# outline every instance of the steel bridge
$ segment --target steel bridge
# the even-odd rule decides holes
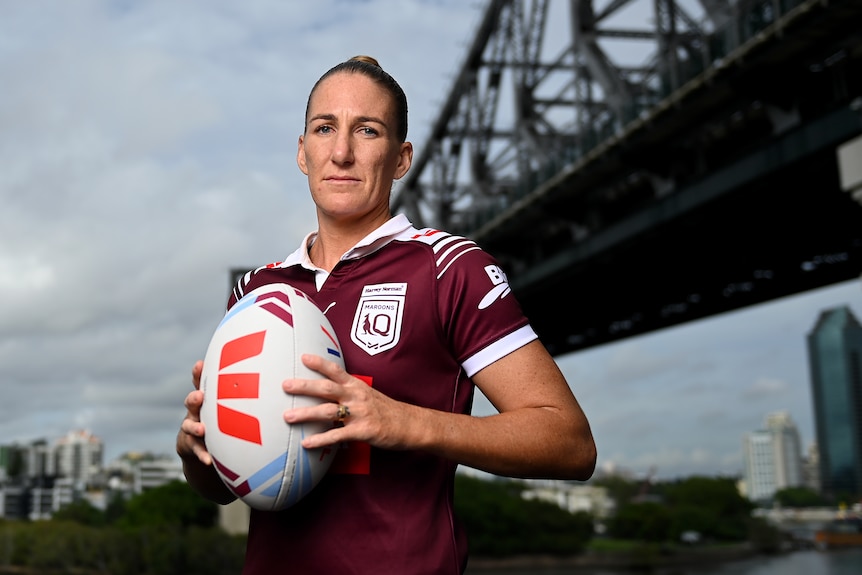
[[[417,225],[433,226],[472,238],[497,257],[538,333],[554,356],[858,277],[862,268],[862,207],[840,174],[840,151],[862,134],[862,0],[489,0],[444,104],[409,174],[393,196],[393,209],[406,212]]]

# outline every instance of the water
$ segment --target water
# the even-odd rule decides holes
[[[710,569],[685,572],[685,575],[845,575],[859,575],[862,571],[862,548],[820,551],[813,550],[799,551],[782,556],[745,560]]]
[[[860,575],[862,571],[862,548],[850,548],[825,551],[805,550],[772,557],[762,557],[730,562],[710,567],[677,567],[661,568],[648,571],[616,570],[598,569],[582,567],[562,568],[558,567],[544,568],[484,570],[467,570],[467,575],[654,575]]]

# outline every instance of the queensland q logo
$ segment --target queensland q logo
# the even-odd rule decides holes
[[[403,313],[407,287],[407,283],[390,283],[365,286],[355,314],[351,331],[351,340],[370,355],[375,355],[393,348],[397,345],[401,333]]]

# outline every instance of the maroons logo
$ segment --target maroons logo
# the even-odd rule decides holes
[[[407,283],[389,283],[365,286],[356,311],[351,330],[351,338],[354,343],[370,355],[375,355],[395,347],[400,339],[404,306],[406,297]]]

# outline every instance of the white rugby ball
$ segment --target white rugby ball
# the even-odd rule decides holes
[[[287,394],[282,389],[282,381],[291,378],[317,379],[321,376],[302,365],[301,355],[307,353],[319,355],[343,365],[342,351],[329,321],[305,293],[287,284],[270,284],[249,292],[230,309],[214,332],[205,355],[201,383],[204,396],[200,417],[205,426],[205,442],[222,482],[240,499],[253,508],[273,511],[288,508],[309,493],[326,473],[335,455],[336,447],[308,450],[302,447],[301,440],[308,435],[325,431],[334,425],[330,422],[309,422],[293,425],[284,422],[283,412],[289,408],[319,404],[322,400],[305,396]]]

